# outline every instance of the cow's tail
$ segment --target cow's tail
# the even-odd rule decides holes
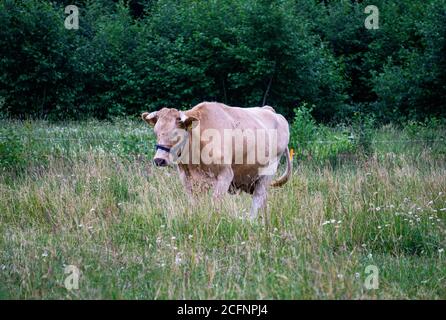
[[[291,175],[292,171],[292,161],[291,161],[289,148],[287,146],[285,153],[286,158],[287,166],[285,173],[278,179],[273,181],[271,184],[271,186],[275,187],[279,187],[285,184],[289,179]]]

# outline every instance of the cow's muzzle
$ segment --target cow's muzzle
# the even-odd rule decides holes
[[[155,158],[153,161],[156,166],[162,167],[167,166],[167,161],[165,159],[161,158]]]
[[[158,155],[159,150],[163,151],[167,153],[170,153],[171,148],[170,147],[158,144],[155,145],[157,153],[153,161],[156,166],[163,167],[168,165],[168,161],[164,158],[164,155]]]

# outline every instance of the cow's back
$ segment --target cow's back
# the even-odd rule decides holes
[[[203,102],[188,111],[188,115],[192,115],[199,119],[200,119],[201,130],[211,128],[219,130],[230,129],[240,129],[244,130],[249,129],[253,130],[260,129],[274,129],[282,131],[288,131],[288,123],[283,117],[275,112],[273,108],[269,106],[250,108],[231,107],[221,103],[213,102]]]

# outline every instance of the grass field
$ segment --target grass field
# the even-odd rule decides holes
[[[268,218],[251,222],[241,219],[251,203],[247,195],[227,196],[221,206],[213,204],[208,194],[203,196],[194,208],[190,205],[174,168],[155,169],[151,164],[154,143],[149,129],[141,122],[120,121],[113,123],[92,122],[53,124],[41,121],[33,122],[1,121],[0,126],[0,158],[4,167],[0,179],[0,298],[63,299],[311,299],[407,299],[446,299],[446,142],[425,142],[409,131],[388,126],[374,131],[368,155],[341,154],[334,159],[317,161],[310,157],[295,157],[292,179],[283,187],[270,190]],[[68,291],[64,285],[66,265],[74,265],[81,271],[78,290]],[[366,267],[377,266],[379,284],[377,289],[366,289]],[[435,138],[445,137],[444,127],[430,134]]]

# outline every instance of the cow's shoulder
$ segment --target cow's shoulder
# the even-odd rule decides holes
[[[185,113],[189,116],[192,116],[199,120],[204,121],[204,123],[216,121],[218,119],[221,121],[230,117],[231,111],[232,108],[221,103],[215,102],[202,102]]]
[[[266,105],[260,108],[262,109],[272,111],[274,113],[276,113],[275,109],[273,107]]]
[[[225,109],[226,106],[224,104],[216,102],[209,102],[205,101],[198,104],[188,111],[190,113],[198,113],[202,114],[207,113],[211,111],[215,111],[217,109],[221,109],[221,110]]]

